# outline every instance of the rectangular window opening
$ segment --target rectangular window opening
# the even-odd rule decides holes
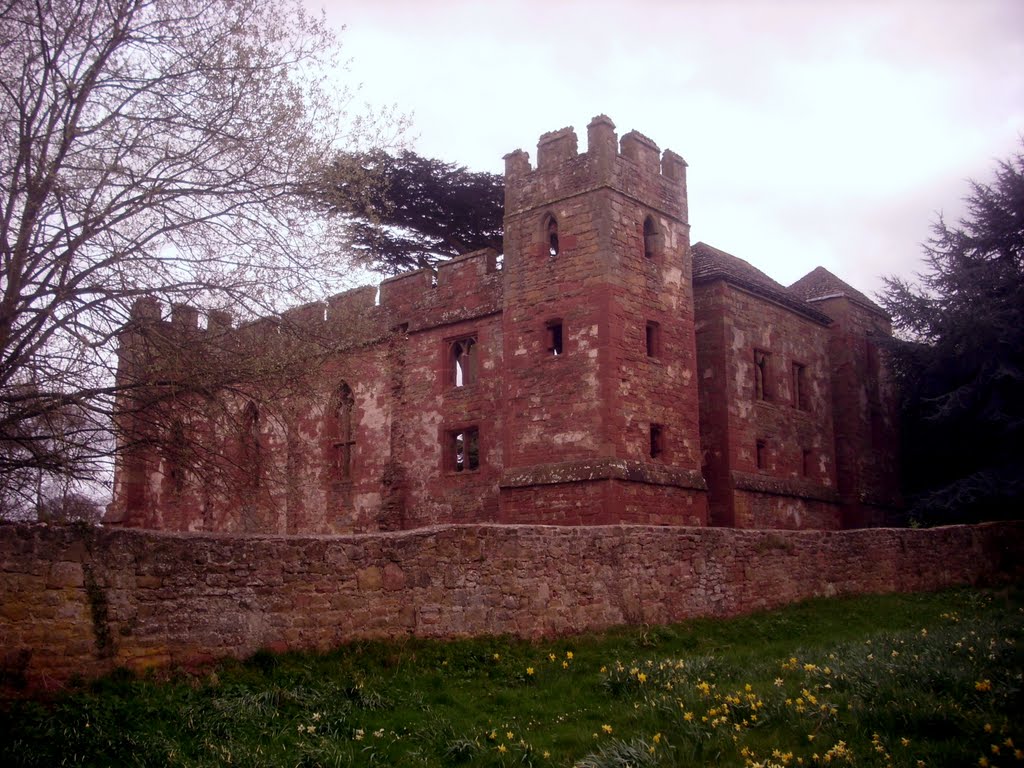
[[[808,410],[808,397],[806,379],[805,366],[798,363],[793,363],[792,368],[792,406],[801,410]]]
[[[658,458],[662,456],[664,452],[664,429],[662,425],[656,424],[650,424],[650,454],[651,458]]]
[[[479,429],[475,427],[468,427],[463,429],[449,432],[448,445],[450,471],[459,472],[473,471],[478,470],[480,465],[479,442]]]
[[[658,323],[653,321],[648,321],[646,325],[646,353],[648,357],[661,357],[660,338],[660,327]]]
[[[762,350],[754,349],[755,399],[762,401],[768,401],[771,397],[770,360],[770,354]]]
[[[563,334],[563,325],[561,320],[551,320],[546,325],[546,345],[547,353],[552,356],[559,356],[564,353]]]
[[[756,440],[756,465],[759,470],[767,469],[767,442],[762,439]]]
[[[808,449],[803,449],[802,454],[801,473],[803,477],[810,477],[812,468],[812,452]]]

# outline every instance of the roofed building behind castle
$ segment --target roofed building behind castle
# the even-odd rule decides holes
[[[579,152],[576,132],[565,128],[541,137],[536,169],[522,150],[506,155],[504,253],[479,252],[383,282],[378,306],[367,288],[285,316],[297,325],[314,324],[327,339],[355,333],[354,343],[339,343],[301,375],[246,381],[200,397],[166,389],[168,362],[181,339],[225,339],[222,348],[241,349],[257,359],[283,343],[256,328],[231,329],[220,316],[201,331],[186,311],[169,324],[149,307],[122,337],[121,378],[144,384],[145,400],[124,398],[118,417],[123,436],[107,523],[184,530],[311,533],[383,530],[455,522],[502,522],[835,528],[878,523],[897,502],[895,468],[873,458],[894,456],[896,428],[890,388],[875,336],[889,331],[886,317],[871,301],[820,267],[788,289],[737,257],[701,243],[690,248],[685,161],[634,130],[618,140],[612,120],[600,115],[587,126],[587,151]]]

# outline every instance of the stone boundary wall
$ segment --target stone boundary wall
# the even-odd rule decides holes
[[[226,656],[244,657],[260,649],[326,649],[360,637],[448,637],[506,633],[527,637],[577,632],[628,623],[666,623],[697,616],[723,616],[770,608],[813,596],[936,589],[957,585],[994,584],[1024,576],[1024,523],[1014,522],[915,530],[779,531],[637,526],[573,527],[497,525],[446,526],[386,534],[310,537],[183,534],[97,528],[0,525],[0,687],[51,690],[75,675],[93,677],[121,665],[137,669],[172,664],[191,665]]]

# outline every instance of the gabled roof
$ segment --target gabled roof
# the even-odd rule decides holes
[[[749,263],[728,253],[699,241],[691,249],[693,260],[693,280],[695,284],[714,281],[720,279],[742,288],[754,294],[773,301],[799,313],[810,319],[825,325],[831,324],[831,318],[808,304],[801,295],[788,289]]]
[[[819,266],[789,286],[789,290],[810,303],[836,297],[844,297],[853,303],[888,317],[887,313],[877,304],[864,294],[855,289],[823,267]]]

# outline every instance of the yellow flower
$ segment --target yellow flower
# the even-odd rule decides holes
[[[662,736],[660,732],[654,735],[653,738],[654,743],[656,744],[660,743]]]
[[[638,680],[641,684],[646,682],[647,678],[646,674],[644,673],[640,673],[636,676]]]
[[[546,759],[550,759],[551,755],[550,751],[545,750],[543,753],[543,758]]]
[[[990,723],[986,723],[984,726],[984,731],[987,733],[992,733],[993,731],[993,727]]]
[[[496,730],[492,730],[488,735],[489,740],[496,740],[497,736],[497,734]]]
[[[907,747],[910,745],[910,741],[908,738],[904,737],[902,738],[901,739],[901,743],[903,747]]]
[[[566,659],[571,660],[575,657],[572,651],[567,651],[566,654]]]
[[[975,689],[980,692],[984,692],[991,691],[992,687],[991,681],[987,679],[984,679],[975,683]]]
[[[684,721],[689,722],[693,720],[694,715],[691,711],[686,711],[683,716]]]
[[[557,656],[553,653],[549,653],[548,657],[551,662],[555,661]]]
[[[506,732],[506,738],[511,741],[514,737],[514,733],[510,731]]]
[[[563,669],[567,669],[569,668],[569,664],[568,661],[563,661],[562,663],[562,667]]]
[[[983,757],[979,758],[978,763],[979,768],[988,768],[989,762],[987,758],[983,756]]]
[[[507,752],[507,747],[503,744],[502,744],[498,746],[498,750],[501,754]]]
[[[535,672],[534,667],[527,667],[526,670],[526,674],[529,676],[533,676]]]
[[[601,674],[602,673],[606,673],[607,671],[607,667],[603,665],[602,666],[600,669]]]
[[[1001,754],[1000,753],[1000,749],[999,745],[995,744],[991,744],[991,750],[992,754],[997,755]]]
[[[784,680],[781,678],[777,678],[774,680],[774,684],[776,687],[780,687],[784,685]]]
[[[813,741],[815,738],[815,734],[808,734],[808,736],[807,737],[809,742]]]
[[[603,724],[602,727],[602,732],[603,730],[606,734],[610,734],[614,731],[613,730],[612,726],[608,724]]]
[[[494,653],[493,656],[493,660],[495,661],[499,661],[501,657],[499,653]]]

